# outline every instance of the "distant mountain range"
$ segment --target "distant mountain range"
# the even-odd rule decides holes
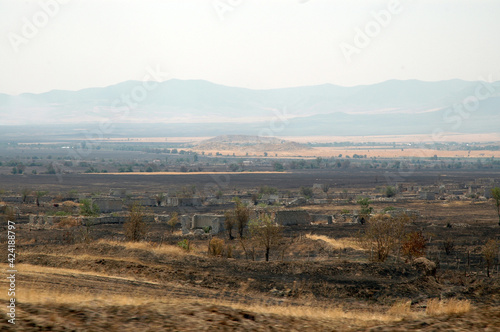
[[[0,125],[31,126],[40,130],[46,125],[62,134],[71,136],[96,127],[99,122],[106,121],[115,124],[113,131],[106,136],[180,136],[185,135],[207,136],[223,134],[270,135],[362,135],[395,134],[428,134],[434,131],[471,133],[483,133],[498,132],[500,121],[500,82],[489,83],[452,80],[434,82],[392,80],[376,84],[350,87],[344,87],[328,84],[315,86],[262,90],[256,90],[224,86],[198,80],[171,80],[160,83],[152,82],[129,81],[102,88],[91,88],[78,91],[55,90],[39,94],[27,93],[15,96],[0,94]]]

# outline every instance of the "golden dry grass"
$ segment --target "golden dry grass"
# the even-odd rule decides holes
[[[109,278],[110,280],[115,279],[133,281],[137,280],[135,278],[131,278],[112,275],[107,273],[89,272],[80,270],[61,268],[43,266],[39,265],[35,265],[23,263],[16,264],[18,272],[24,275],[37,274],[67,275],[75,276],[80,275],[95,276]],[[0,264],[0,267],[6,269],[8,268],[7,264]],[[157,284],[156,282],[146,281],[142,282],[147,283]],[[22,285],[23,290],[22,294],[25,291]]]
[[[411,300],[402,300],[394,303],[388,311],[388,313],[393,315],[406,317],[410,315],[411,315]]]
[[[81,224],[80,220],[77,218],[72,216],[68,216],[64,218],[63,218],[57,223],[54,224],[51,228],[57,229],[70,228],[78,226]]]
[[[356,250],[366,250],[363,248],[359,245],[357,240],[353,238],[349,238],[333,239],[323,235],[306,234],[306,238],[313,240],[325,242],[327,245],[333,249],[339,249],[350,248]]]
[[[471,310],[472,306],[469,300],[460,300],[453,298],[447,300],[431,299],[427,302],[426,314],[433,316],[446,314],[446,315],[466,313]]]
[[[299,318],[305,318],[319,320],[349,320],[358,325],[364,325],[371,322],[390,322],[399,321],[408,315],[376,312],[361,310],[355,310],[345,311],[339,307],[323,307],[311,305],[267,305],[260,303],[249,304],[247,303],[233,302],[219,299],[179,298],[174,296],[138,296],[107,294],[106,291],[97,293],[89,290],[74,292],[66,292],[54,290],[48,290],[36,288],[36,285],[25,285],[17,297],[18,302],[49,305],[61,304],[66,305],[90,305],[94,307],[99,306],[153,305],[152,307],[162,304],[181,306],[196,304],[225,306],[237,310],[243,310],[263,314],[271,314]],[[0,294],[1,300],[8,300],[5,294]]]
[[[200,248],[193,244],[190,245],[190,251],[185,250],[178,246],[174,245],[164,245],[166,244],[159,245],[155,243],[147,242],[125,242],[101,239],[96,242],[98,244],[105,244],[115,246],[122,246],[129,250],[144,250],[152,252],[158,255],[177,256],[192,255],[196,255],[201,252],[206,251],[206,248]]]

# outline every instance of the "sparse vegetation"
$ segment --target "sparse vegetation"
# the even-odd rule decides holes
[[[224,246],[225,244],[223,239],[217,238],[215,237],[211,239],[209,245],[209,254],[212,256],[218,257],[223,255],[224,251]]]
[[[313,189],[310,187],[301,187],[300,189],[300,193],[304,198],[308,199],[312,198],[313,194]]]
[[[406,235],[402,243],[401,250],[402,254],[410,261],[415,258],[425,256],[425,251],[427,244],[427,239],[423,235],[421,231],[417,232],[413,232],[406,234]]]
[[[500,187],[496,187],[491,190],[491,192],[492,196],[495,202],[497,213],[499,220],[499,226],[500,224]]]
[[[438,315],[444,315],[461,314],[466,313],[470,311],[472,306],[469,300],[460,300],[453,298],[447,300],[431,299],[427,302],[426,314],[433,316]]]
[[[234,212],[236,224],[237,231],[240,238],[244,238],[243,237],[244,230],[248,223],[250,215],[250,211],[248,207],[243,204],[240,199],[236,197],[234,200],[236,204],[236,206]]]
[[[387,186],[385,189],[385,196],[389,198],[392,197],[394,197],[396,194],[396,190],[395,188],[391,186]]]
[[[81,203],[80,210],[81,215],[86,216],[98,216],[99,214],[99,208],[97,204],[93,202],[89,199],[84,199],[80,201],[80,205]]]
[[[127,240],[130,241],[135,242],[143,240],[145,237],[147,232],[148,226],[144,220],[144,215],[145,215],[144,211],[142,207],[134,203],[129,209],[129,215],[127,220],[124,226],[124,233]]]
[[[265,252],[265,260],[269,262],[269,257],[271,249],[278,247],[281,242],[283,236],[282,234],[283,230],[282,226],[279,225],[274,222],[269,214],[263,213],[259,218],[252,221],[249,226],[252,237],[258,243],[264,248]]]
[[[386,260],[390,253],[401,245],[401,242],[405,233],[405,226],[410,222],[411,218],[404,214],[394,217],[384,214],[379,214],[371,217],[367,224],[367,228],[363,237],[365,246],[371,250],[375,250],[375,255],[372,259],[382,262]]]
[[[178,213],[176,212],[174,212],[170,218],[167,222],[167,223],[170,228],[170,232],[173,233],[177,224],[179,223]]]
[[[494,264],[499,253],[500,248],[500,244],[498,240],[490,239],[483,247],[482,249],[482,253],[484,257],[487,270],[487,276],[490,277],[490,271]]]

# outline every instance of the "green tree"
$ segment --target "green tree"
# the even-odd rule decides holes
[[[499,226],[500,224],[500,188],[498,187],[496,187],[491,190],[492,196],[495,201],[496,206],[497,210],[497,212],[499,219]]]
[[[243,234],[244,230],[248,223],[250,215],[250,211],[248,207],[244,204],[241,201],[238,197],[235,197],[234,200],[236,204],[235,211],[234,209],[236,223],[238,234],[240,238],[243,238]]]
[[[250,233],[255,241],[264,248],[265,252],[265,260],[269,262],[269,258],[271,249],[278,247],[281,243],[283,238],[283,228],[279,225],[273,221],[269,214],[266,213],[261,215],[258,219],[252,221],[249,225]]]
[[[56,174],[56,171],[53,165],[53,163],[50,163],[47,167],[47,174]]]
[[[27,196],[31,194],[31,190],[27,188],[23,188],[21,192],[22,196],[22,203],[26,203]]]
[[[280,172],[284,171],[285,168],[284,167],[282,163],[276,162],[274,164],[274,170],[278,172]]]
[[[84,199],[79,203],[81,204],[80,209],[80,214],[84,216],[98,216],[99,214],[99,208],[97,204],[92,202],[90,199]]]
[[[234,238],[232,234],[232,231],[236,222],[236,215],[234,211],[225,211],[224,215],[225,217],[224,223],[225,229],[228,234],[229,240],[233,240]]]
[[[313,196],[313,189],[310,187],[302,187],[301,186],[300,191],[301,194],[304,198],[309,199]]]
[[[358,198],[357,204],[360,205],[360,214],[359,212],[360,219],[362,223],[366,222],[369,218],[370,214],[372,213],[373,209],[374,208],[370,207],[371,202],[369,198],[365,198],[362,197]]]
[[[48,194],[48,191],[37,191],[35,192],[36,200],[36,205],[39,206],[40,206],[40,199],[47,194]]]
[[[391,186],[387,186],[385,189],[385,193],[386,197],[391,198],[389,197],[394,197],[396,194],[396,190],[395,188]]]

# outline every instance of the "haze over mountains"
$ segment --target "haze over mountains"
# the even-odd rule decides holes
[[[0,94],[0,107],[1,125],[31,126],[56,125],[64,124],[65,126],[51,126],[55,132],[64,131],[69,135],[77,128],[93,128],[101,121],[113,122],[114,130],[109,136],[159,135],[196,136],[228,134],[267,135],[376,135],[399,134],[428,134],[434,132],[486,133],[497,132],[500,121],[500,82],[491,83],[456,80],[429,82],[414,80],[401,81],[393,80],[371,85],[344,87],[329,84],[312,86],[266,90],[256,90],[223,86],[200,80],[170,80],[161,83],[153,82],[128,81],[107,87],[70,91],[55,90],[39,94],[26,93],[16,96]]]

